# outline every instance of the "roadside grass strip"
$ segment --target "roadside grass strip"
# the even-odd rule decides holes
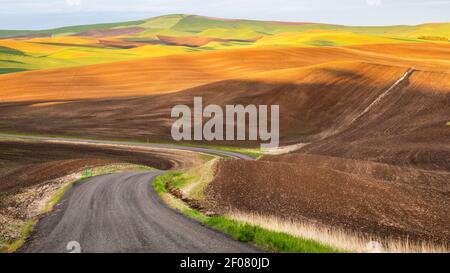
[[[199,212],[188,207],[185,203],[169,194],[166,185],[170,180],[175,187],[186,186],[189,182],[189,176],[184,173],[175,171],[166,173],[157,177],[153,184],[154,188],[165,202],[171,207],[211,228],[224,233],[241,242],[254,244],[264,250],[273,252],[290,253],[338,253],[343,251],[337,249],[314,241],[295,237],[285,233],[272,231],[259,226],[246,223],[231,219],[225,216],[207,216]]]
[[[5,246],[0,247],[0,253],[13,253],[17,251],[20,247],[22,247],[26,240],[31,234],[37,222],[37,220],[27,220],[20,228],[20,238],[13,242],[14,243],[3,245]]]

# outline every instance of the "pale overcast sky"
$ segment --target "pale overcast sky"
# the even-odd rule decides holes
[[[71,25],[106,22],[114,22],[141,19],[167,14],[179,13],[203,15],[228,18],[254,19],[288,21],[332,23],[350,25],[372,25],[417,24],[429,22],[450,22],[450,0],[308,0],[0,0],[0,29],[43,29]]]

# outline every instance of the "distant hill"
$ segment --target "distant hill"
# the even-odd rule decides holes
[[[71,26],[45,30],[32,31],[26,30],[0,30],[0,38],[11,38],[19,36],[63,36],[72,35],[95,30],[107,30],[134,27],[139,27],[143,30],[138,36],[151,36],[155,34],[172,34],[175,36],[184,36],[208,34],[212,37],[221,38],[232,38],[236,37],[247,38],[255,38],[255,35],[263,36],[280,34],[286,32],[302,32],[312,30],[333,30],[346,31],[356,33],[374,35],[396,35],[414,38],[421,36],[445,35],[450,36],[450,23],[437,23],[425,24],[414,26],[404,26],[360,27],[313,23],[295,22],[260,21],[252,20],[215,18],[195,15],[173,14],[143,20],[111,23]]]
[[[301,22],[281,22],[215,18],[193,15],[173,14],[143,20],[124,22],[63,27],[54,29],[33,31],[23,30],[0,30],[0,73],[10,73],[31,70],[78,66],[101,63],[123,61],[147,57],[163,56],[195,52],[254,47],[266,48],[293,47],[347,46],[373,44],[422,43],[447,43],[450,36],[450,23],[429,24],[410,26],[361,27]]]

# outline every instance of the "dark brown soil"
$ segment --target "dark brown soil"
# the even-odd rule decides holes
[[[341,228],[363,234],[377,235],[381,237],[398,238],[429,241],[446,244],[450,243],[450,197],[448,184],[450,173],[427,171],[421,171],[365,161],[360,161],[309,155],[291,155],[269,158],[257,162],[231,161],[221,162],[214,180],[207,190],[207,194],[213,206],[213,210],[224,213],[229,210],[238,210],[244,212],[278,216],[282,218],[313,221],[337,228]]]
[[[165,58],[157,65],[165,68],[160,71],[151,70],[149,63],[125,63],[114,66],[92,66],[85,69],[57,70],[1,78],[10,88],[2,91],[9,96],[32,90],[36,98],[50,88],[55,96],[60,93],[61,85],[68,89],[60,98],[69,98],[73,101],[48,101],[48,93],[45,100],[0,103],[0,130],[63,135],[160,140],[171,140],[170,128],[174,120],[170,116],[171,107],[181,104],[192,106],[194,96],[202,96],[205,104],[246,104],[280,105],[281,144],[312,143],[293,154],[269,157],[257,162],[229,161],[219,164],[217,176],[208,190],[209,197],[218,210],[236,209],[297,219],[307,219],[364,233],[450,243],[450,125],[450,85],[448,69],[441,60],[448,57],[449,47],[438,50],[431,46],[416,52],[416,48],[390,45],[366,47],[370,52],[362,55],[352,62],[365,49],[357,47],[339,49],[339,63],[330,63],[329,53],[338,49],[328,48],[276,52],[271,63],[262,60],[266,51],[258,51],[244,57],[231,51],[226,54],[231,62],[217,56],[208,60],[208,66],[201,66],[201,58],[192,63],[180,57]],[[83,151],[78,147],[62,149],[58,147],[53,150],[40,152],[46,160],[88,159],[133,161],[138,158],[122,151]],[[364,115],[357,117],[412,66],[419,68],[410,78],[392,91]],[[8,145],[6,153],[0,150],[10,163],[27,157],[16,144],[12,150]],[[229,80],[227,75],[246,74],[250,62],[258,64],[252,73],[268,71],[251,77]],[[159,86],[168,90],[146,88],[161,78],[165,79]],[[256,146],[251,142],[213,143],[241,146]],[[119,98],[107,98],[119,94],[140,94],[139,97]],[[300,60],[306,60],[305,65],[328,63],[301,69]],[[385,57],[391,51],[408,59]],[[212,72],[220,60],[221,77]],[[40,144],[29,148],[29,156],[39,149]],[[76,153],[74,157],[54,157],[53,152],[67,156]],[[184,90],[177,93],[156,94],[174,90]],[[77,93],[92,91],[92,97]],[[128,75],[122,82],[118,75]],[[268,67],[279,70],[267,71]],[[186,86],[197,86],[185,90]],[[37,84],[28,86],[29,81]],[[38,161],[29,164],[43,164]],[[185,82],[190,84],[173,85]]]
[[[271,82],[256,80],[230,80],[217,82],[171,94],[132,98],[84,100],[40,106],[33,106],[39,102],[17,102],[0,104],[0,130],[68,135],[75,136],[79,135],[112,138],[132,138],[144,140],[171,140],[171,126],[175,120],[171,116],[171,110],[175,105],[184,104],[193,107],[194,96],[202,96],[204,105],[213,104],[224,106],[230,104],[280,105],[280,113],[281,139],[283,144],[313,141],[334,133],[340,128],[348,124],[354,116],[361,112],[381,93],[402,76],[407,69],[403,68],[361,63],[352,63],[344,66],[334,65],[295,71],[276,82]],[[258,145],[250,142],[229,142],[228,145]]]
[[[216,178],[207,191],[217,209],[227,210],[232,209],[279,216],[287,218],[312,220],[328,225],[352,230],[356,232],[374,234],[385,237],[399,237],[449,244],[450,237],[450,128],[447,124],[450,102],[450,84],[440,73],[415,72],[410,79],[393,90],[362,117],[354,116],[356,106],[349,104],[334,116],[335,123],[323,130],[321,139],[317,134],[310,134],[306,139],[311,140],[311,144],[292,154],[266,157],[258,162],[225,162],[220,164]],[[374,99],[367,94],[357,105],[366,105]],[[325,108],[313,114],[328,117],[330,110]],[[343,105],[347,95],[343,92],[340,101],[329,106]],[[322,106],[322,100],[318,99],[317,104]],[[320,121],[316,116],[310,121]],[[321,127],[313,126],[314,131]]]
[[[191,166],[201,161],[190,153],[178,152],[163,150],[149,150],[133,148],[96,146],[69,144],[23,142],[9,141],[0,141],[0,192],[8,191],[12,189],[25,187],[41,183],[70,174],[83,169],[87,162],[89,167],[103,166],[114,163],[130,163],[150,166],[160,169],[183,168]]]

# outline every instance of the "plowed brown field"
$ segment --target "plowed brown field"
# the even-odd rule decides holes
[[[88,162],[89,168],[108,165],[115,163],[129,163],[149,166],[161,169],[180,168],[184,168],[198,164],[202,160],[191,153],[164,150],[139,148],[119,147],[110,147],[91,145],[69,144],[38,142],[6,141],[0,141],[0,193],[9,191],[18,188],[26,187],[53,180],[75,172],[83,170]]]
[[[207,53],[198,53],[154,58],[118,63],[95,65],[81,67],[17,73],[0,76],[0,102],[43,100],[64,100],[139,96],[143,96],[180,91],[189,88],[222,80],[239,78],[245,75],[262,72],[290,68],[296,68],[330,62],[355,61],[375,63],[407,67],[413,66],[429,70],[443,70],[450,69],[450,62],[445,57],[450,48],[446,45],[425,45],[419,48],[416,44],[404,45],[398,50],[391,49],[389,45],[381,45],[377,47],[369,47],[368,52],[362,47],[330,47],[308,48],[252,49],[229,50]],[[402,50],[415,52],[414,58],[409,57],[408,53],[402,54]]]
[[[255,162],[228,161],[219,164],[217,175],[208,190],[208,196],[218,210],[233,209],[302,220],[306,219],[362,233],[446,243],[450,243],[450,125],[450,60],[450,45],[402,44],[341,47],[245,49],[189,54],[103,65],[19,73],[0,76],[0,131],[10,131],[149,140],[170,140],[171,108],[178,104],[193,105],[193,96],[202,96],[204,104],[280,104],[281,144],[311,143],[300,150],[288,155],[271,156]],[[416,70],[396,87],[389,89],[413,66]],[[252,146],[258,143],[239,142],[224,144]]]
[[[397,167],[368,161],[299,154],[286,156],[271,157],[255,162],[242,162],[228,161],[220,163],[215,179],[209,187],[207,193],[216,210],[220,212],[238,211],[318,223],[364,235],[369,234],[383,238],[433,242],[440,244],[449,244],[450,207],[448,182],[450,178],[450,172],[436,172],[404,167]]]

